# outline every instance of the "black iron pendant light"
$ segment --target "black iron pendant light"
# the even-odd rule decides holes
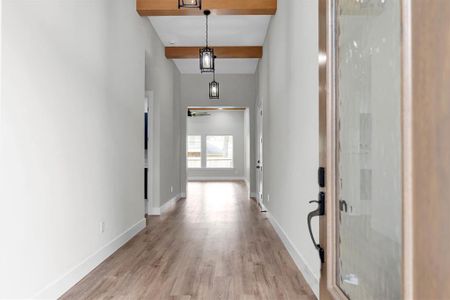
[[[199,57],[200,63],[200,67],[201,73],[210,72],[214,72],[215,68],[215,61],[214,50],[208,46],[208,16],[210,15],[210,11],[205,9],[204,13],[206,17],[206,45],[205,47],[200,49]]]
[[[196,8],[201,9],[201,0],[178,0],[178,8]]]
[[[213,81],[209,83],[209,98],[212,99],[219,99],[219,84],[215,79],[215,71],[213,74]]]

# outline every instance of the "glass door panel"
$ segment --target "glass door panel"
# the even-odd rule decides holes
[[[401,21],[400,0],[338,0],[336,8],[336,91],[336,135],[337,205],[339,209],[337,218],[337,284],[350,299],[401,299],[401,199],[401,74],[401,42],[400,29]]]

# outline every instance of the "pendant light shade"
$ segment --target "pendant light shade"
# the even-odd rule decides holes
[[[209,98],[212,99],[219,99],[219,83],[215,81],[213,81],[209,83]]]
[[[219,99],[219,84],[215,79],[215,72],[213,76],[213,81],[209,83],[209,98],[212,99]]]
[[[200,49],[200,69],[202,73],[209,72],[213,72],[215,69],[215,58],[213,49],[208,47],[207,47]]]
[[[200,67],[201,73],[210,72],[214,72],[215,68],[215,59],[214,50],[208,46],[208,16],[210,15],[210,11],[205,9],[204,13],[206,17],[206,45],[205,47],[200,49],[199,54]]]
[[[201,0],[178,0],[178,8],[196,8],[201,9]]]

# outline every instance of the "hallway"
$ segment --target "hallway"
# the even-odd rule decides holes
[[[179,201],[167,215],[150,217],[148,226],[144,230],[98,267],[64,295],[62,299],[104,299],[108,298],[183,299],[315,299],[314,295],[265,216],[260,213],[255,201],[247,199],[246,185],[242,182],[191,182],[188,186],[188,197]]]

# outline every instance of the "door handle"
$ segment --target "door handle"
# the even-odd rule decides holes
[[[324,263],[324,250],[319,243],[317,243],[313,234],[312,229],[311,222],[312,218],[321,216],[325,215],[325,194],[324,192],[320,192],[318,196],[318,200],[313,200],[308,203],[317,203],[318,205],[317,209],[313,211],[310,212],[307,217],[308,227],[311,239],[314,245],[314,246],[319,253],[319,258],[320,256],[321,263]]]
[[[340,200],[339,203],[339,207],[341,212],[344,211],[342,212],[347,212],[348,210],[348,206],[346,201],[344,200]]]

